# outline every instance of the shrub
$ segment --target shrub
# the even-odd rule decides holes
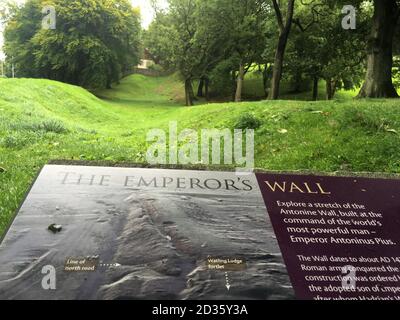
[[[243,113],[238,119],[235,125],[235,128],[238,129],[257,129],[262,125],[262,121],[253,114],[251,113]]]
[[[157,64],[150,64],[148,67],[148,69],[159,73],[161,74],[165,72],[164,68],[161,65]]]

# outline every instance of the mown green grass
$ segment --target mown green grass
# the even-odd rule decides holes
[[[199,105],[190,108],[181,106],[182,85],[173,77],[165,78],[151,78],[135,75],[125,79],[114,89],[96,93],[101,99],[81,88],[47,80],[17,79],[0,79],[0,235],[4,231],[41,166],[53,159],[111,161],[144,162],[147,148],[146,134],[151,127],[167,129],[170,121],[178,121],[179,131],[186,127],[198,130],[205,128],[234,128],[244,114],[251,114],[262,123],[256,131],[255,151],[256,167],[271,170],[312,170],[325,172],[340,171],[360,171],[400,173],[400,143],[398,133],[400,129],[400,102],[395,100],[365,100],[341,99],[329,102],[285,101],[269,101]]]

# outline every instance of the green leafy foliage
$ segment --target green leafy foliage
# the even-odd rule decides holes
[[[252,113],[245,113],[241,115],[240,115],[234,127],[234,128],[241,129],[257,129],[261,126],[262,122],[259,118],[258,118]]]
[[[397,89],[400,89],[400,56],[396,56],[395,58],[394,56],[393,71],[393,83]]]
[[[13,9],[7,20],[5,35],[5,50],[8,62],[16,64],[16,72],[18,77],[48,78],[78,85],[88,88],[99,88],[110,87],[111,83],[119,80],[123,72],[131,69],[138,63],[140,46],[140,17],[138,12],[134,10],[128,0],[118,0],[114,1],[102,0],[28,0],[22,7]],[[41,12],[45,5],[55,6],[57,23],[55,30],[42,29],[41,25],[43,16]]]

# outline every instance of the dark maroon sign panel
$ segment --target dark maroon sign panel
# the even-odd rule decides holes
[[[301,299],[321,299],[400,300],[400,180],[395,180],[288,175],[258,174],[257,178],[297,297]]]

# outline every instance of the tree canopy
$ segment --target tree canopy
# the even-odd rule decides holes
[[[243,100],[243,84],[249,73],[261,73],[264,98],[277,99],[281,96],[281,81],[289,83],[293,91],[302,90],[305,85],[312,86],[312,99],[317,99],[320,80],[326,82],[326,99],[332,99],[337,89],[361,88],[358,97],[397,97],[396,87],[399,82],[399,70],[400,40],[399,32],[400,0],[354,0],[350,5],[346,0],[167,0],[168,7],[160,6],[157,0],[151,0],[155,10],[155,18],[147,30],[142,30],[140,24],[140,13],[132,7],[129,0],[28,0],[24,6],[11,8],[6,20],[5,49],[7,60],[16,66],[17,76],[48,78],[76,84],[89,88],[108,87],[125,73],[131,71],[141,58],[143,46],[156,63],[166,71],[178,73],[185,85],[185,100],[187,105],[193,105],[196,99],[193,86],[198,84],[196,96],[210,98],[210,94],[228,97],[237,102]],[[57,14],[57,28],[49,31],[41,27],[43,17],[42,8],[46,5],[54,6]]]
[[[88,88],[109,87],[112,82],[119,80],[124,71],[138,64],[140,53],[140,37],[141,29],[139,12],[133,8],[128,0],[71,0],[67,1],[59,0],[29,0],[21,7],[13,7],[7,21],[5,32],[5,51],[8,60],[15,64],[18,76],[23,77],[48,78],[78,85]],[[56,14],[56,29],[42,29],[42,9],[46,6],[54,6]]]

